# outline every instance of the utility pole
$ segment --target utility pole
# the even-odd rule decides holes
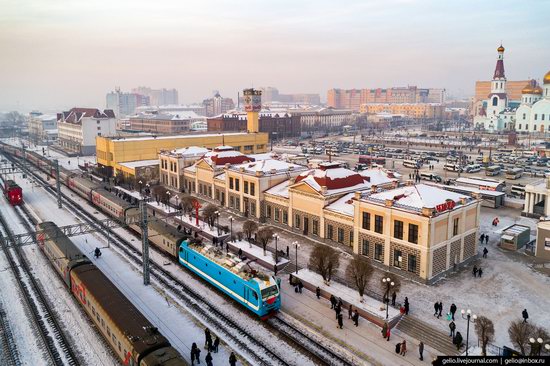
[[[141,218],[142,240],[142,245],[143,277],[143,282],[145,286],[150,285],[149,252],[148,232],[147,217],[147,207],[145,201],[141,200],[139,204],[140,206]]]
[[[56,160],[54,160],[54,164],[56,173],[56,186],[57,198],[58,208],[62,208],[61,191],[61,184],[60,173],[59,162],[56,158]]]

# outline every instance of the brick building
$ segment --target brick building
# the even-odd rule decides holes
[[[265,111],[259,113],[259,131],[270,134],[270,136],[277,136],[274,138],[286,138],[299,136],[301,132],[300,125],[300,116],[284,112],[273,112]],[[220,132],[243,131],[247,131],[247,114],[236,112],[234,113],[226,113],[207,119],[207,127],[209,132]]]

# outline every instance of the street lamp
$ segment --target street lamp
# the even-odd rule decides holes
[[[296,274],[298,274],[298,248],[300,247],[297,241],[292,242],[292,243],[295,247],[295,251],[296,259],[295,264],[296,270]]]
[[[140,187],[140,196],[142,193],[142,186],[143,182],[140,180],[138,183]]]
[[[220,232],[219,221],[220,213],[219,211],[215,211],[215,213],[217,221],[217,232],[218,236],[220,236]]]
[[[231,216],[229,217],[230,225],[230,242],[233,239],[232,234],[232,228],[233,216]]]
[[[395,284],[389,277],[387,278],[383,278],[382,281],[386,286],[386,291],[384,300],[386,303],[386,319],[388,319],[389,315],[389,294],[391,287],[395,285]]]
[[[168,211],[170,211],[170,208],[169,210],[170,206],[169,207],[170,199],[170,191],[166,191],[167,199],[167,203],[166,203]]]
[[[467,320],[467,328],[466,347],[466,356],[468,356],[468,352],[469,344],[468,346],[469,340],[469,334],[470,322],[475,323],[477,319],[477,315],[473,314],[473,316],[471,310],[469,309],[466,310],[466,312],[463,308],[461,311],[462,318]]]
[[[273,238],[275,239],[275,260],[274,273],[276,276],[277,272],[278,256],[278,251],[277,247],[278,243],[279,235],[275,234],[273,234]]]
[[[537,356],[538,355],[540,357],[543,346],[543,339],[539,337],[536,339],[532,337],[528,340],[531,344],[531,355],[533,355],[535,354],[534,349],[536,343]],[[547,351],[550,350],[550,344],[548,344],[544,345],[544,347]]]

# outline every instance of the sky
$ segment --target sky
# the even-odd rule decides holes
[[[105,107],[105,94],[117,87],[128,91],[137,86],[178,89],[181,103],[200,102],[218,89],[223,96],[236,98],[237,92],[247,87],[274,86],[282,93],[319,93],[324,101],[329,88],[369,88],[414,85],[421,87],[444,87],[451,94],[459,96],[473,95],[475,80],[490,80],[496,60],[496,49],[502,41],[505,48],[505,67],[508,80],[541,79],[550,68],[550,1],[536,0],[429,0],[339,1],[261,0],[246,1],[184,0],[0,0],[0,110],[38,110],[52,111],[74,107]]]

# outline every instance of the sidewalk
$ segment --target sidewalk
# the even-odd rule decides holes
[[[374,325],[363,318],[359,318],[359,326],[355,327],[352,320],[348,320],[347,310],[344,310],[344,329],[338,329],[334,311],[330,309],[330,302],[324,298],[317,300],[314,293],[306,290],[301,294],[294,292],[294,287],[288,283],[288,278],[284,278],[281,284],[282,294],[282,311],[301,321],[306,325],[317,330],[325,336],[347,348],[352,352],[371,364],[376,365],[429,365],[437,353],[426,344],[424,350],[424,361],[419,361],[418,345],[417,341],[397,330],[393,330],[389,343],[381,335],[381,328]],[[407,342],[407,351],[406,356],[401,356],[395,353],[395,345],[405,339]]]

